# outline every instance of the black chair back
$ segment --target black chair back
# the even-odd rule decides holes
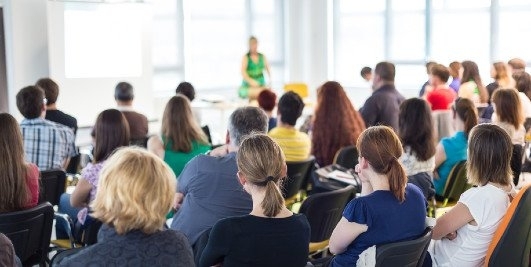
[[[448,176],[447,181],[445,187],[443,191],[443,197],[450,200],[457,201],[463,192],[472,187],[467,181],[466,170],[466,159],[457,163],[452,169]]]
[[[39,198],[39,202],[43,202],[46,201],[50,202],[54,206],[59,204],[61,194],[65,193],[66,178],[66,174],[63,170],[57,169],[52,170],[41,171],[41,186]]]
[[[351,146],[347,146],[340,149],[336,154],[333,163],[341,166],[348,169],[354,169],[355,167],[358,163],[358,158],[359,154],[356,147],[353,145]]]
[[[419,267],[423,265],[429,243],[430,243],[432,234],[432,227],[427,227],[422,235],[418,238],[414,240],[391,243],[377,246],[376,249],[376,267],[398,266],[411,267]]]
[[[48,202],[44,202],[33,208],[21,211],[2,213],[0,215],[0,232],[4,233],[12,242],[14,246],[16,254],[22,262],[24,266],[30,266],[38,264],[43,265],[46,261],[49,248],[53,222],[54,212],[52,205]]]
[[[149,137],[140,137],[142,138],[130,139],[130,146],[137,146],[145,148],[147,148],[147,144]]]
[[[521,173],[523,161],[523,156],[524,150],[522,145],[518,144],[514,145],[513,146],[513,153],[512,155],[510,164],[513,175],[513,179],[514,185],[518,185],[519,182],[519,178]]]
[[[329,239],[333,230],[341,218],[344,208],[355,192],[355,188],[352,186],[347,186],[347,187],[333,191],[314,194],[305,199],[300,208],[299,213],[305,214],[309,222],[311,231],[310,242],[321,242]]]
[[[284,181],[282,185],[282,189],[283,197],[286,199],[293,197],[298,194],[301,189],[306,189],[302,187],[307,183],[311,168],[314,163],[314,159],[315,158],[311,157],[304,161],[290,162],[286,162],[287,168],[287,177]]]

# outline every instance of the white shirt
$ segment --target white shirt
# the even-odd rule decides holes
[[[519,92],[519,98],[521,103],[522,109],[524,113],[525,118],[531,118],[531,101],[524,92]]]
[[[498,226],[506,212],[509,205],[509,200],[508,193],[497,187],[490,184],[469,189],[461,195],[459,202],[467,206],[477,225],[468,224],[457,230],[457,236],[453,241],[445,238],[438,240],[433,240],[429,249],[433,259],[433,266],[457,266],[462,267],[483,266],[488,247]]]
[[[426,172],[433,173],[435,166],[435,157],[433,156],[425,161],[420,161],[416,156],[414,152],[412,152],[410,147],[406,146],[402,155],[399,160],[404,167],[407,176],[415,175],[422,172]]]

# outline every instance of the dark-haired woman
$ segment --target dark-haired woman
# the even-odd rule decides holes
[[[222,263],[223,267],[238,266],[279,266],[294,267],[306,265],[309,251],[309,239],[310,231],[308,221],[304,215],[295,215],[285,207],[279,184],[286,174],[287,170],[282,149],[269,137],[262,134],[257,134],[244,139],[241,144],[237,156],[238,178],[244,190],[252,196],[253,207],[250,215],[222,219],[215,224],[211,231],[207,245],[201,256],[199,266],[210,266]]]
[[[464,98],[458,98],[452,106],[454,130],[456,129],[454,136],[443,138],[437,146],[435,156],[435,167],[436,169],[434,183],[436,194],[442,195],[449,174],[454,165],[463,160],[467,160],[467,144],[469,132],[478,122],[477,110],[472,100]]]
[[[488,102],[489,98],[489,94],[486,88],[483,84],[479,73],[479,69],[476,63],[472,61],[463,61],[460,71],[461,84],[458,92],[458,96],[462,98],[466,98],[472,100],[475,105],[484,105]]]
[[[330,239],[330,251],[336,255],[332,261],[330,266],[355,266],[360,254],[367,249],[377,244],[382,244],[394,242],[401,240],[409,240],[417,238],[425,229],[426,208],[424,196],[418,187],[407,183],[407,177],[399,159],[403,152],[402,145],[398,137],[390,127],[384,126],[373,126],[363,132],[356,143],[360,156],[356,171],[362,180],[362,189],[361,196],[354,199],[349,203],[343,212],[343,216],[334,230]]]

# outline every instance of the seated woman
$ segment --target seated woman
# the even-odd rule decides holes
[[[100,113],[97,118],[94,128],[94,139],[93,162],[89,163],[81,172],[81,177],[71,195],[65,193],[61,196],[61,200],[59,206],[59,212],[66,213],[75,223],[78,219],[84,225],[88,210],[88,204],[94,200],[98,187],[98,183],[101,170],[108,157],[112,154],[115,149],[124,146],[128,146],[130,138],[128,122],[122,112],[115,109],[108,109]],[[56,224],[57,238],[66,238],[68,237],[62,224]]]
[[[512,153],[512,146],[511,139],[505,131],[496,125],[488,124],[480,124],[472,129],[469,139],[467,169],[468,182],[476,186],[463,193],[458,202],[452,209],[437,219],[436,223],[433,229],[432,243],[429,250],[433,260],[433,266],[483,266],[488,247],[498,226],[509,205],[509,194],[515,194],[511,181],[512,172],[510,166],[510,160]]]
[[[317,105],[315,111],[311,128],[312,144],[312,155],[314,155],[318,164],[323,167],[331,164],[337,151],[341,148],[347,146],[354,145],[358,137],[365,128],[365,124],[363,119],[353,106],[343,88],[338,82],[332,81],[328,81],[321,86],[317,92]]]
[[[435,191],[433,183],[433,171],[435,167],[435,152],[434,129],[430,106],[426,101],[419,98],[406,99],[400,106],[399,113],[399,125],[398,134],[402,142],[404,152],[400,158],[400,161],[404,167],[409,182],[418,186],[422,191],[426,199],[430,199],[435,195]]]
[[[206,136],[200,127],[194,119],[189,100],[183,95],[178,94],[170,99],[164,111],[162,122],[161,136],[153,136],[149,138],[147,148],[165,161],[172,169],[177,177],[179,176],[187,162],[197,155],[207,152],[211,147]]]
[[[209,266],[221,264],[225,267],[236,266],[306,266],[309,249],[309,240],[310,234],[309,223],[304,215],[295,215],[285,207],[283,198],[279,188],[281,181],[286,175],[287,169],[281,148],[268,136],[261,134],[257,134],[248,137],[242,141],[237,156],[238,178],[244,190],[252,196],[253,206],[250,215],[228,218],[218,221],[212,228],[208,242],[201,256],[199,266]]]
[[[355,266],[361,252],[372,246],[399,241],[415,239],[421,235],[425,229],[426,207],[426,202],[418,186],[407,184],[407,177],[399,159],[403,152],[402,145],[398,137],[390,127],[384,126],[373,126],[363,132],[356,143],[360,156],[356,171],[362,180],[362,189],[361,196],[354,199],[346,206],[341,219],[332,233],[329,244],[330,251],[336,255],[333,259],[330,266]]]
[[[259,93],[259,94],[257,98],[258,104],[260,108],[264,110],[267,115],[269,119],[268,124],[268,132],[277,126],[277,118],[273,116],[273,111],[276,105],[276,101],[277,97],[275,93],[268,89],[266,89]]]
[[[0,179],[0,186],[1,190],[0,197],[0,213],[18,211],[31,208],[37,205],[39,196],[39,171],[36,165],[31,163],[27,163],[25,158],[22,134],[18,123],[14,117],[7,113],[0,113]]]
[[[477,64],[472,61],[463,61],[462,66],[460,70],[460,76],[461,84],[458,91],[458,97],[469,99],[473,101],[476,106],[485,106],[489,99],[489,94],[482,82]]]
[[[66,257],[59,262],[58,266],[107,266],[111,265],[120,266],[181,266],[186,267],[194,265],[192,251],[185,236],[179,232],[165,229],[165,216],[172,206],[176,185],[175,176],[171,170],[163,161],[152,154],[140,148],[128,147],[117,150],[107,161],[101,172],[98,191],[95,199],[91,204],[92,216],[103,222],[98,237],[98,243],[88,247],[71,256]]]
[[[454,128],[457,132],[451,137],[443,138],[437,146],[435,156],[435,173],[434,182],[435,190],[437,195],[442,195],[449,174],[454,165],[463,160],[467,160],[467,154],[466,156],[468,135],[470,131],[478,122],[478,117],[476,108],[470,99],[462,98],[457,98],[452,107]]]

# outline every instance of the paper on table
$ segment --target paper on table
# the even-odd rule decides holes
[[[349,184],[357,186],[359,184],[358,183],[352,174],[347,173],[339,170],[334,170],[326,175],[326,177],[332,179],[343,182]]]

